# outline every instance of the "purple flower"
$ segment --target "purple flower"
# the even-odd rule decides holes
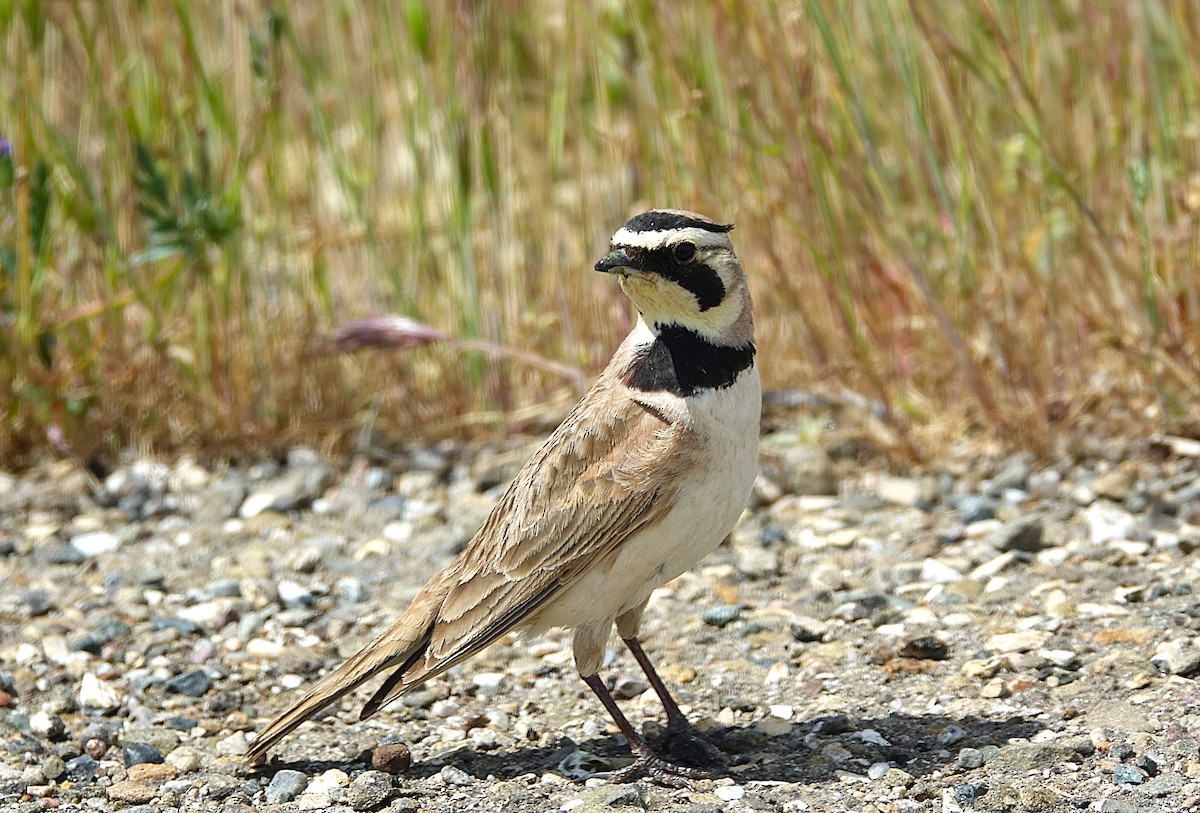
[[[7,157],[11,155],[11,143],[6,139],[0,137],[0,157]]]

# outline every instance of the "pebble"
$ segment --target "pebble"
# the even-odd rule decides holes
[[[957,506],[957,511],[960,521],[968,525],[975,522],[993,519],[996,515],[997,503],[992,497],[969,495],[959,499]]]
[[[1136,768],[1125,764],[1118,764],[1113,769],[1113,777],[1116,782],[1120,784],[1140,784],[1144,782],[1146,778],[1144,774]]]
[[[1200,647],[1192,646],[1190,642],[1185,640],[1177,640],[1159,644],[1150,662],[1165,674],[1193,677],[1200,673]]]
[[[104,531],[94,531],[73,536],[70,540],[70,546],[79,554],[87,558],[113,552],[119,549],[121,545],[121,540],[117,535]]]
[[[729,604],[710,607],[704,610],[701,615],[701,620],[708,625],[721,628],[724,627],[738,618],[741,611],[739,605]]]
[[[314,597],[310,590],[297,582],[286,579],[278,581],[277,588],[280,601],[284,607],[292,609],[302,609],[311,607],[314,602]]]
[[[987,544],[999,551],[1013,551],[1036,552],[1041,550],[1046,546],[1044,542],[1044,526],[1042,520],[1035,518],[1031,518],[1016,522],[1004,524],[988,536],[986,540]]]
[[[79,704],[82,708],[103,711],[110,711],[119,707],[121,703],[121,696],[117,689],[111,685],[102,681],[89,671],[82,676],[78,697]]]
[[[473,784],[476,779],[462,769],[455,766],[446,765],[439,771],[439,775],[445,784],[453,786],[465,786]]]
[[[122,742],[122,749],[123,758],[126,766],[131,766],[148,763],[159,764],[164,761],[163,755],[152,745],[140,742]]]
[[[383,805],[393,792],[392,778],[388,773],[376,770],[370,770],[364,772],[354,779],[347,788],[346,801],[354,810],[361,811],[373,810]]]
[[[193,669],[175,676],[164,683],[164,688],[169,692],[194,697],[203,696],[212,687],[212,680],[204,669]]]
[[[1092,544],[1101,545],[1109,542],[1127,539],[1134,526],[1135,521],[1132,515],[1117,505],[1104,501],[1097,501],[1088,506],[1083,513],[1089,529],[1089,538]]]
[[[719,786],[713,789],[713,793],[722,801],[727,802],[733,802],[742,799],[745,795],[745,789],[742,785],[727,785]]]
[[[126,804],[145,804],[158,797],[159,792],[156,784],[135,781],[128,779],[124,779],[112,783],[106,790],[106,795],[110,800]]]
[[[988,649],[1001,653],[1018,652],[1026,652],[1041,648],[1050,637],[1050,633],[1042,630],[1022,630],[1014,632],[995,634],[988,638],[985,645]]]
[[[307,775],[300,771],[284,769],[277,772],[272,778],[264,792],[267,801],[273,803],[286,803],[294,800],[304,793],[309,784]]]
[[[967,770],[972,770],[981,767],[983,763],[983,757],[979,749],[969,747],[965,747],[960,750],[957,758],[957,762],[960,767]]]
[[[371,764],[374,769],[393,775],[397,775],[407,772],[411,766],[411,755],[406,743],[385,743],[379,745],[372,751]]]
[[[171,765],[181,774],[191,773],[199,770],[203,763],[203,754],[198,748],[191,746],[180,746],[169,753],[164,757],[165,763]]]
[[[218,741],[215,746],[215,750],[219,754],[227,756],[243,756],[249,752],[249,744],[246,732],[242,731],[237,731]]]

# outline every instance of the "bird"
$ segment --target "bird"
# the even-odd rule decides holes
[[[634,762],[606,775],[613,782],[647,776],[670,785],[711,774],[702,768],[677,764],[659,756],[635,730],[616,703],[600,672],[613,626],[664,705],[670,733],[696,733],[642,647],[638,632],[651,592],[694,566],[731,532],[748,501],[757,472],[761,397],[750,290],[728,234],[734,228],[690,211],[657,208],[632,217],[612,235],[609,250],[593,267],[613,276],[638,312],[636,323],[590,389],[517,474],[478,531],[455,558],[423,586],[404,613],[260,732],[245,757],[248,765],[263,765],[269,751],[305,720],[381,673],[389,673],[360,711],[364,720],[397,698],[468,659],[512,631],[531,637],[553,628],[571,628],[575,668],[626,737]]]

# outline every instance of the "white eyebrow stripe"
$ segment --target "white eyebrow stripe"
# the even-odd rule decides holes
[[[714,232],[695,227],[649,231],[632,231],[622,227],[612,236],[612,245],[650,249],[662,247],[669,242],[673,244],[688,240],[700,247],[728,247],[732,244],[724,232]]]

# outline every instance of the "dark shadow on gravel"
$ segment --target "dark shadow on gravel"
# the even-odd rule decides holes
[[[897,713],[877,718],[852,719],[842,716],[819,718],[794,725],[790,734],[770,738],[751,726],[718,729],[708,733],[705,738],[723,752],[727,766],[714,772],[718,776],[728,773],[741,781],[772,781],[818,783],[835,779],[838,769],[862,774],[870,764],[886,762],[919,778],[953,763],[959,750],[966,747],[1002,746],[1012,738],[1030,738],[1044,727],[1038,722],[1019,717],[999,721],[972,716],[957,718],[940,715],[916,716]],[[475,778],[511,779],[523,774],[562,769],[562,762],[583,751],[596,756],[592,763],[581,766],[590,771],[612,770],[626,764],[631,757],[623,738],[617,735],[590,739],[578,744],[566,737],[553,746],[489,752],[467,745],[432,759],[417,762],[404,776],[412,778],[428,778],[450,765]],[[273,762],[261,769],[267,778],[285,767],[316,775],[327,769],[369,765],[369,757],[354,760]],[[696,764],[694,747],[660,740],[651,743],[660,754],[683,764]],[[953,742],[944,741],[948,732],[953,732]]]

